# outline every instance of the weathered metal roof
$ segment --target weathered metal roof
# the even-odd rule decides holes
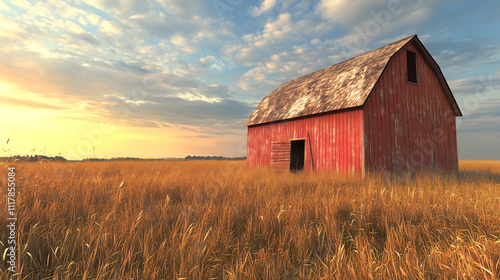
[[[244,125],[247,126],[289,119],[309,115],[362,106],[370,94],[391,58],[417,36],[416,35],[409,37],[331,66],[317,71],[285,83],[264,98]]]

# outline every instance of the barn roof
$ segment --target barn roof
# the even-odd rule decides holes
[[[412,41],[436,74],[445,92],[456,115],[462,115],[447,83],[439,67],[417,37],[414,35],[331,66],[306,75],[285,83],[264,98],[244,125],[249,126],[327,112],[363,106],[392,57]]]

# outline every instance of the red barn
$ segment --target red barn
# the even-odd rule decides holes
[[[415,35],[285,83],[264,98],[245,124],[248,128],[247,143],[247,167],[269,167],[274,170],[329,170],[344,173],[364,173],[370,170],[383,169],[393,172],[405,172],[424,167],[436,167],[449,170],[457,170],[458,165],[455,117],[462,115],[439,66]]]

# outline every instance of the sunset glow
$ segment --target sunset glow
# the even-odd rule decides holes
[[[35,155],[62,156],[69,159],[127,157],[155,158],[182,157],[189,155],[214,155],[237,157],[246,156],[246,129],[243,125],[262,98],[285,82],[416,33],[440,66],[465,116],[458,120],[458,150],[460,159],[500,159],[498,144],[500,137],[500,39],[497,35],[500,22],[496,13],[500,8],[500,3],[493,1],[483,1],[479,3],[439,1],[397,1],[397,5],[389,6],[387,1],[368,1],[358,4],[347,1],[176,1],[172,0],[80,1],[54,1],[0,0],[0,157],[16,155]]]

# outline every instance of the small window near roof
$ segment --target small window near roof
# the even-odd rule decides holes
[[[416,53],[411,51],[408,51],[406,52],[407,56],[407,78],[408,82],[417,83],[417,70]]]

